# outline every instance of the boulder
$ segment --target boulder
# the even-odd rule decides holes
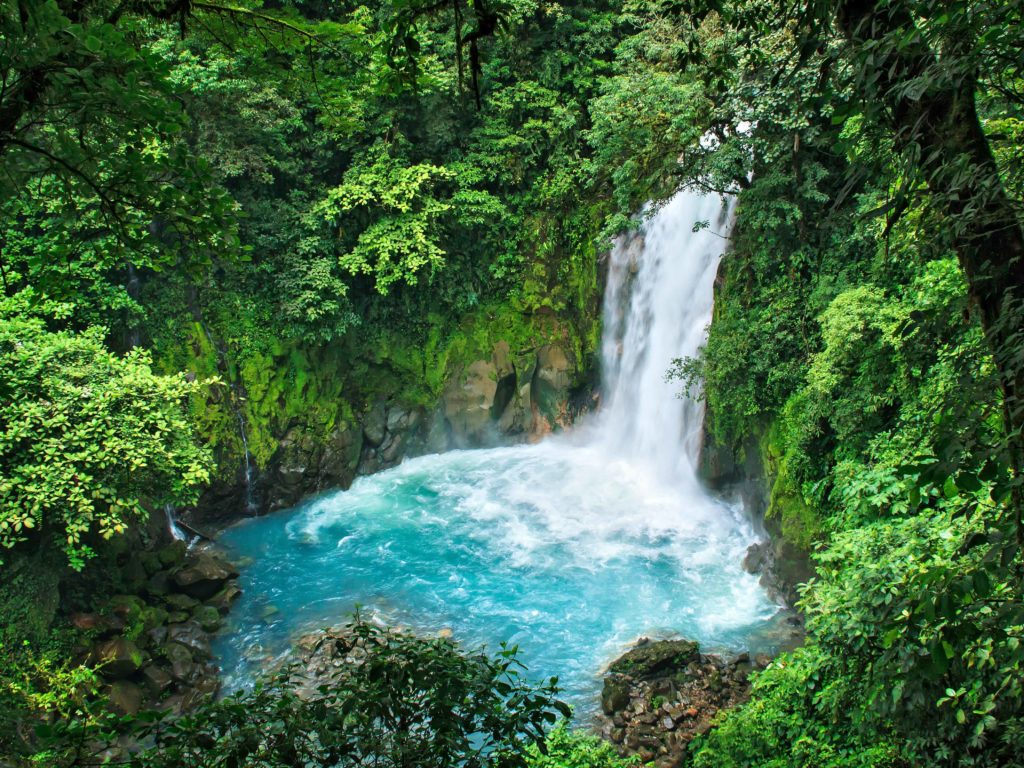
[[[189,611],[199,605],[199,601],[195,598],[185,594],[179,593],[173,593],[168,595],[163,599],[172,611]]]
[[[162,565],[159,557],[157,553],[150,550],[146,550],[138,554],[138,559],[141,564],[148,575],[151,576],[160,571]]]
[[[142,616],[143,628],[147,632],[166,623],[169,613],[161,607],[155,606],[149,606],[143,610]]]
[[[223,588],[208,600],[206,604],[215,608],[222,615],[226,615],[234,601],[241,595],[242,591],[238,586],[237,581],[232,580],[226,583]]]
[[[77,630],[95,632],[98,636],[103,637],[120,633],[125,627],[124,621],[116,616],[108,616],[97,613],[76,613],[71,615],[71,623]]]
[[[628,675],[640,679],[651,678],[681,670],[692,662],[699,660],[700,656],[698,643],[685,640],[666,640],[657,642],[648,642],[633,648],[614,662],[609,668],[609,672]]]
[[[171,589],[171,581],[170,574],[164,570],[157,570],[148,580],[145,587],[147,594],[153,597],[160,597],[168,594]]]
[[[208,658],[212,655],[208,635],[197,621],[190,620],[182,623],[171,625],[168,629],[168,640],[186,647],[190,652],[193,658]]]
[[[210,633],[215,632],[220,628],[222,621],[220,613],[218,609],[211,605],[201,605],[193,611],[192,617],[201,627],[206,632]]]
[[[218,593],[224,586],[226,582],[238,576],[237,570],[223,559],[208,552],[204,552],[188,559],[174,574],[173,581],[181,591],[190,596],[202,600],[209,599]]]
[[[173,567],[182,562],[185,558],[187,550],[187,545],[182,541],[175,541],[158,550],[157,554],[160,564],[165,567]]]
[[[630,702],[629,681],[620,675],[610,675],[605,678],[601,696],[602,709],[606,715],[611,715],[627,707]]]
[[[118,680],[112,684],[108,692],[108,702],[113,711],[122,715],[135,715],[141,709],[144,697],[142,689],[135,683],[125,680]]]
[[[157,665],[151,664],[145,667],[142,671],[142,677],[143,683],[152,697],[158,698],[167,690],[172,686],[173,679],[167,671]]]
[[[90,654],[90,661],[92,666],[96,667],[105,678],[115,680],[131,676],[142,667],[147,657],[131,640],[123,637],[116,637],[101,642],[94,646]]]
[[[145,603],[141,598],[136,595],[119,594],[111,597],[107,603],[108,610],[116,616],[126,621],[131,621],[139,617],[142,613],[145,607]]]
[[[196,668],[192,655],[188,648],[176,642],[168,642],[162,649],[163,655],[170,664],[170,672],[174,679],[180,682],[188,682],[193,678]]]

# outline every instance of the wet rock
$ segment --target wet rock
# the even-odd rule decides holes
[[[97,613],[76,613],[71,616],[71,623],[77,630],[94,632],[100,637],[104,637],[122,632],[125,625],[123,620],[115,616],[108,616]]]
[[[152,697],[158,698],[172,686],[173,680],[169,673],[162,668],[154,664],[149,664],[142,671],[142,677],[143,683]]]
[[[166,596],[164,600],[167,605],[174,611],[190,611],[200,604],[197,599],[181,593],[174,593]]]
[[[138,713],[142,706],[144,698],[144,693],[138,685],[130,681],[124,680],[118,680],[112,684],[107,694],[109,704],[112,710],[121,715],[134,715]]]
[[[238,576],[237,570],[223,559],[208,552],[204,552],[189,558],[181,568],[174,573],[173,581],[181,591],[190,596],[200,600],[205,600],[212,597],[222,589],[226,582]]]
[[[386,407],[383,402],[379,402],[365,415],[363,423],[363,432],[366,442],[373,447],[379,446],[383,441],[387,432],[387,418]]]
[[[425,453],[439,453],[445,451],[449,446],[450,437],[448,424],[441,409],[433,411],[428,427],[426,435],[423,441],[422,450]]]
[[[270,623],[273,618],[280,612],[278,608],[271,604],[263,606],[260,610],[259,613],[260,618],[265,622]]]
[[[166,571],[161,570],[153,574],[146,583],[145,591],[151,596],[156,597],[167,595],[171,590],[171,581],[170,574]]]
[[[145,633],[151,646],[160,646],[165,643],[168,633],[168,627],[164,625],[154,627],[154,628]]]
[[[611,715],[625,708],[630,703],[629,686],[629,681],[621,676],[610,675],[605,678],[601,696],[602,704],[602,709],[606,715]]]
[[[166,623],[170,612],[158,606],[147,606],[142,613],[141,618],[143,625],[143,629],[147,632]]]
[[[281,439],[266,473],[260,483],[261,495],[266,501],[266,510],[273,511],[294,505],[305,496],[331,488],[347,488],[355,478],[365,437],[363,429],[359,425],[341,424],[324,437],[320,432],[311,432],[300,426],[291,427]]]
[[[237,581],[231,580],[221,590],[208,600],[206,604],[215,608],[222,616],[228,613],[233,602],[242,594],[242,590],[238,586]]]
[[[156,552],[149,550],[145,550],[138,555],[138,559],[149,577],[155,574],[163,568],[159,557]]]
[[[760,573],[766,566],[769,562],[771,550],[771,542],[757,542],[749,546],[742,562],[742,567],[747,573],[754,574]]]
[[[108,601],[107,605],[108,609],[112,614],[125,621],[130,621],[140,617],[145,606],[145,602],[141,598],[136,595],[128,595],[122,594],[112,596]]]
[[[187,545],[181,541],[175,541],[157,551],[157,555],[161,565],[168,568],[176,566],[182,562],[185,558],[187,550]]]
[[[181,682],[188,682],[193,678],[196,667],[189,649],[179,643],[169,642],[162,649],[164,656],[170,664],[170,672],[173,678]]]
[[[123,637],[116,637],[100,643],[93,647],[90,657],[91,665],[98,668],[103,677],[113,680],[129,677],[140,669],[147,658],[143,651],[132,641]]]
[[[187,648],[194,658],[209,658],[212,654],[208,635],[197,621],[191,620],[178,624],[171,625],[168,630],[168,639]]]
[[[209,633],[216,632],[220,627],[222,623],[222,619],[219,610],[215,607],[211,605],[204,605],[195,609],[193,613],[193,618],[200,626],[204,631]]]

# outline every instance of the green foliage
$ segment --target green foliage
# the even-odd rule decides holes
[[[122,532],[129,523],[146,518],[146,504],[186,503],[196,498],[200,486],[208,477],[208,456],[195,445],[181,403],[196,388],[181,376],[170,377],[153,375],[148,354],[138,349],[121,358],[105,349],[102,329],[79,332],[47,332],[43,320],[24,315],[21,301],[5,301],[0,307],[0,365],[6,373],[0,391],[0,542],[8,550],[36,533],[60,542],[73,566],[78,567],[93,553],[85,539],[93,531],[105,539]]]
[[[93,711],[88,702],[94,698],[100,686],[100,681],[94,671],[69,659],[70,648],[66,638],[51,639],[48,635],[45,642],[37,643],[22,642],[0,645],[0,754],[6,759],[21,759],[16,765],[46,766],[60,764],[58,755],[44,746],[40,751],[30,746],[32,726],[53,719],[74,723],[84,732],[98,727],[107,717],[102,711]]]
[[[870,731],[866,736],[850,726],[850,715],[858,716],[864,706],[859,691],[847,677],[830,678],[826,672],[831,659],[811,645],[778,658],[754,680],[753,700],[720,721],[719,726],[694,743],[694,768],[793,768],[811,766],[818,768],[899,768],[911,762],[902,744],[883,728]]]
[[[527,750],[526,765],[530,768],[626,768],[639,765],[639,761],[634,758],[621,758],[613,746],[584,731],[572,729],[563,721],[548,733],[542,747],[538,745],[531,745]]]
[[[358,663],[338,668],[336,677],[312,694],[297,695],[283,678],[207,705],[179,719],[155,725],[155,745],[131,764],[146,768],[208,766],[211,746],[220,760],[241,768],[280,764],[414,766],[527,766],[528,745],[543,743],[546,728],[569,710],[555,699],[554,682],[536,687],[523,679],[516,647],[506,648],[492,656],[476,651],[464,652],[449,640],[424,638],[381,629],[358,618],[347,628],[360,640],[366,653]]]
[[[6,87],[0,97],[0,152],[6,172],[0,184],[4,250],[0,258],[0,282],[7,297],[29,285],[41,296],[79,304],[74,318],[83,325],[116,319],[131,327],[141,313],[127,285],[131,269],[177,269],[187,273],[202,269],[213,253],[228,254],[237,247],[231,201],[212,184],[206,163],[191,156],[179,136],[186,124],[161,59],[136,43],[145,19],[131,13],[115,12],[104,2],[67,3],[51,1],[27,5],[7,2],[0,13],[0,35],[5,40],[0,67]]]
[[[910,6],[931,45],[955,28],[964,46],[1001,47],[1008,37],[974,37],[970,3],[956,4],[944,16],[936,3],[798,4],[782,24],[772,23],[780,3],[712,3],[717,12],[676,19],[687,69],[713,103],[711,151],[683,153],[684,175],[740,189],[732,251],[724,259],[709,342],[698,360],[678,361],[674,374],[690,385],[702,378],[712,434],[721,444],[739,447],[758,437],[770,485],[768,514],[787,541],[814,552],[819,576],[802,594],[809,634],[807,647],[775,664],[758,678],[753,699],[697,745],[695,763],[702,766],[907,765],[995,766],[1012,763],[1019,750],[1021,593],[1014,502],[1013,437],[999,392],[1012,358],[1002,354],[971,260],[985,224],[971,221],[987,192],[965,207],[948,206],[948,174],[955,174],[961,202],[984,171],[973,172],[927,138],[923,119],[894,137],[890,120],[912,113],[914,106],[893,107],[892,79],[920,38],[890,29],[905,23]],[[897,87],[922,95],[979,52],[963,49]],[[831,37],[829,24],[862,12],[879,14],[870,28],[884,36],[870,44],[848,30]],[[1016,94],[996,86],[981,92],[999,121],[1020,112]],[[1000,135],[991,134],[1011,180],[1016,172]],[[963,141],[966,134],[946,125],[949,142]],[[1000,68],[987,58],[982,79]],[[740,119],[757,126],[744,136]]]

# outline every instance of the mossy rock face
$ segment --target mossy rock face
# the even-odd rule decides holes
[[[664,640],[666,641],[649,642],[635,647],[614,662],[609,668],[609,673],[622,674],[641,679],[661,676],[683,669],[693,661],[698,661],[700,657],[698,642],[683,640]]]
[[[798,484],[794,479],[790,464],[795,449],[788,444],[785,426],[776,420],[766,430],[760,446],[763,464],[771,486],[765,518],[767,522],[775,522],[774,528],[789,545],[805,553],[809,552],[822,533],[823,523],[819,512],[807,503]]]
[[[47,636],[58,609],[60,576],[63,565],[60,552],[43,548],[35,554],[5,553],[4,564],[0,566],[0,613],[3,617],[3,626],[0,630],[0,642],[11,647],[27,641],[31,644],[39,643]]]
[[[157,554],[160,564],[164,567],[171,567],[179,564],[184,560],[187,550],[187,545],[182,541],[175,541],[160,549]]]

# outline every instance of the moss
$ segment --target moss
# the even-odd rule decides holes
[[[760,444],[762,459],[771,487],[765,518],[777,521],[782,536],[786,541],[804,552],[809,551],[815,541],[823,532],[823,522],[819,513],[807,502],[792,476],[790,462],[796,449],[788,444],[786,430],[779,420],[772,422],[766,430]]]
[[[14,552],[5,557],[6,562],[0,568],[0,644],[9,648],[22,643],[40,644],[48,635],[58,609],[60,576],[62,572],[62,556],[56,549],[41,545],[35,553]]]
[[[239,430],[242,421],[251,458],[258,468],[265,468],[277,450],[281,437],[294,427],[315,438],[354,423],[377,402],[388,399],[408,407],[434,408],[449,378],[476,359],[489,359],[498,340],[508,342],[519,380],[532,375],[535,352],[544,343],[559,343],[579,369],[600,344],[597,254],[593,233],[598,230],[597,210],[579,213],[571,236],[564,235],[552,216],[538,216],[531,239],[541,244],[528,259],[520,288],[504,298],[491,300],[458,319],[439,314],[430,314],[419,333],[377,325],[364,327],[324,345],[314,346],[275,334],[273,318],[259,318],[247,312],[230,313],[231,301],[222,301],[205,309],[203,321],[170,322],[158,332],[159,367],[167,372],[185,370],[211,382],[205,393],[194,398],[190,408],[199,434],[215,452],[221,480],[232,482],[246,450]]]

